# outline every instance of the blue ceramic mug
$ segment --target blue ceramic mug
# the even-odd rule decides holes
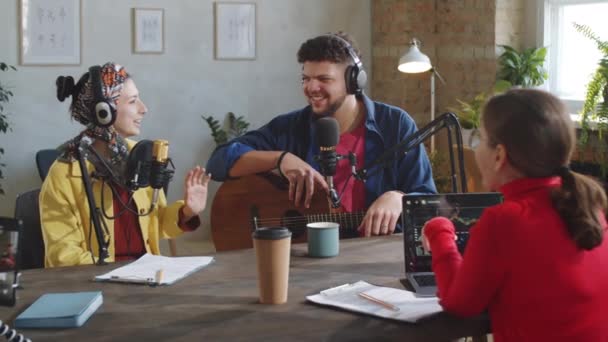
[[[334,222],[316,222],[307,224],[308,255],[312,257],[333,257],[339,255],[339,224]]]

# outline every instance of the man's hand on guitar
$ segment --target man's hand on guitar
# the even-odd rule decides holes
[[[374,235],[388,235],[393,233],[398,219],[402,209],[402,199],[403,193],[395,191],[387,191],[375,200],[367,211],[358,229],[362,236],[368,237]]]
[[[310,204],[315,188],[315,184],[321,187],[326,192],[328,192],[328,186],[322,175],[307,163],[292,153],[287,153],[282,160],[279,166],[280,170],[289,182],[289,200],[294,202],[295,206],[299,206],[302,202],[306,208],[310,208]]]

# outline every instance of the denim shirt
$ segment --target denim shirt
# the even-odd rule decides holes
[[[391,190],[397,190],[407,193],[436,193],[436,189],[432,176],[431,166],[423,145],[411,149],[408,153],[399,155],[382,170],[370,165],[376,158],[415,132],[417,128],[413,119],[402,109],[382,103],[373,101],[363,94],[359,99],[363,102],[366,108],[365,135],[365,169],[368,169],[370,175],[365,182],[366,196],[366,206],[368,207],[382,194]],[[319,152],[315,136],[314,114],[309,106],[302,109],[278,116],[259,129],[248,133],[216,148],[205,167],[215,181],[223,181],[229,178],[228,172],[241,155],[253,150],[278,151],[288,151],[296,155],[319,171],[319,166],[314,158]]]

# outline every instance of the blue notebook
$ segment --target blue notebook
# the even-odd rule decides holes
[[[44,294],[40,297],[30,306],[15,319],[14,324],[15,328],[62,328],[79,327],[83,325],[88,319],[103,303],[102,291],[95,291],[93,292],[53,293]]]

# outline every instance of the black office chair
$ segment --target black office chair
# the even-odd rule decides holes
[[[19,262],[18,264],[20,245],[20,233],[22,230],[22,221],[11,217],[0,217],[0,273],[2,273],[2,277],[0,280],[0,305],[7,306],[14,306],[16,299],[15,292],[17,288],[19,279]]]
[[[58,150],[54,149],[45,149],[39,150],[36,154],[36,162],[39,174],[42,181],[46,178],[49,169],[52,164],[60,154]]]
[[[42,235],[42,231],[39,210],[39,199],[40,189],[35,189],[18,195],[16,200],[15,213],[15,218],[23,222],[23,228],[19,236],[20,241],[19,246],[19,258],[18,256],[19,269],[44,268],[45,249]]]

